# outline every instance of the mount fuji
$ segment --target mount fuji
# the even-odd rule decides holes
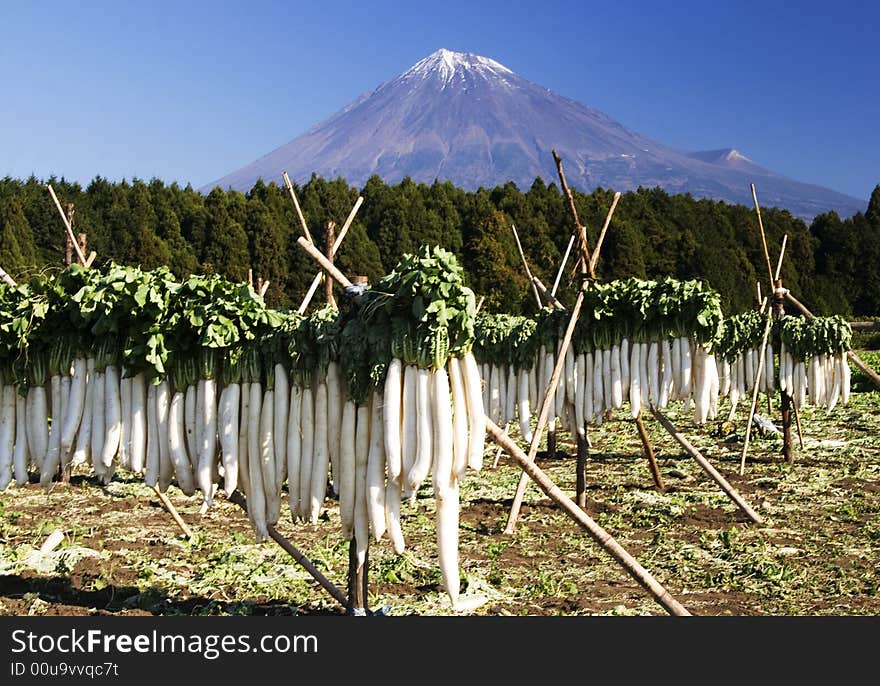
[[[756,184],[762,206],[777,206],[808,220],[820,213],[835,209],[844,218],[864,209],[867,201],[818,186],[793,180],[758,165],[735,149],[689,152],[669,147],[623,126],[605,114],[523,78],[500,63],[486,57],[440,49],[395,78],[362,95],[335,114],[284,145],[201,189],[204,193],[217,186],[248,192],[258,178],[278,181],[283,170],[295,181],[305,183],[313,173],[328,179],[339,176],[360,187],[375,173],[391,184],[407,177],[429,184],[438,179],[468,189],[497,186],[512,181],[526,191],[539,175],[548,183],[558,180],[551,152],[554,148],[563,160],[569,185],[587,193],[599,186],[620,191],[659,186],[667,191],[747,205],[752,203],[750,183]]]

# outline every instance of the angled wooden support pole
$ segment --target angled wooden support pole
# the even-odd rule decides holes
[[[302,236],[297,238],[297,243],[311,256],[317,261],[324,270],[344,288],[348,288],[352,286],[352,282],[326,258],[315,245]]]
[[[348,607],[348,597],[321,573],[309,559],[271,525],[267,525],[267,531],[272,539],[278,544],[301,566],[344,608]],[[230,496],[229,501],[235,503],[247,513],[247,504],[242,494],[237,490]]]
[[[551,306],[558,310],[562,311],[566,310],[564,306],[552,293],[548,292],[545,286],[537,276],[533,276],[532,279],[533,286],[540,292]]]
[[[656,457],[641,416],[640,411],[634,420],[642,443],[645,454],[649,462],[649,466],[654,484],[659,491],[664,492],[665,487]]]
[[[686,438],[676,428],[666,416],[652,404],[650,409],[655,417],[667,431],[699,465],[721,488],[728,497],[755,523],[763,523],[763,518],[755,512],[726,480]]]
[[[773,320],[772,316],[768,311],[763,335],[753,388],[749,414],[740,466],[740,475],[744,474],[746,458],[750,440],[752,424],[757,407],[757,402],[760,389],[760,380],[765,371],[765,356]],[[766,297],[762,305],[762,311],[768,301]]]
[[[314,241],[309,230],[291,182],[286,171],[282,171],[282,175],[284,183],[294,204],[296,212],[303,230],[304,235],[310,243],[314,243]]]
[[[579,254],[575,269],[579,268],[582,274],[590,273],[592,279],[595,273],[589,272],[589,268],[591,259],[591,253],[589,249],[586,232],[586,227],[580,223],[572,192],[567,183],[564,172],[562,160],[555,150],[552,150],[552,155],[554,159],[563,194],[566,198],[568,205],[575,227],[575,232],[578,238],[579,244]]]
[[[774,285],[774,273],[772,268],[764,229],[759,204],[756,195],[755,185],[751,182],[750,186],[759,227],[763,250],[766,262],[766,266],[768,270],[768,277],[770,281],[770,288],[772,289]]]
[[[333,243],[332,250],[334,256],[338,251],[359,209],[363,202],[363,197],[359,196],[355,204],[338,235],[336,237]],[[307,292],[297,311],[301,314],[305,312],[315,293],[323,280],[324,275],[324,271],[319,271],[315,275]]]
[[[527,262],[515,225],[511,224],[512,231],[514,236],[518,251],[526,273],[532,287],[536,302],[539,310],[544,306],[540,296],[537,288],[534,282],[534,278]]]
[[[193,532],[180,516],[180,514],[165,493],[162,493],[155,484],[152,488],[162,504],[171,515],[175,522],[187,538],[192,538]]]
[[[570,499],[562,491],[509,437],[505,436],[501,428],[487,417],[486,428],[489,436],[511,456],[519,464],[527,478],[533,479],[545,494],[560,506],[564,512],[595,540],[603,549],[617,561],[632,578],[644,588],[669,614],[677,616],[690,616],[690,612],[683,606],[629,553],[607,532]]]
[[[621,196],[621,192],[615,192],[612,203],[606,217],[606,219],[595,246],[589,264],[589,271],[591,275],[595,276],[595,269],[599,258],[601,247],[616,207]]]
[[[560,281],[570,254],[571,249],[576,237],[573,233],[565,251],[550,293],[554,296],[556,295]]]

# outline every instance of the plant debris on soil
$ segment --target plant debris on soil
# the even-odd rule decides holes
[[[757,429],[752,433],[744,475],[739,474],[749,403],[741,403],[732,421],[726,421],[730,405],[722,404],[717,420],[698,427],[679,403],[669,408],[668,416],[765,521],[755,525],[652,418],[644,417],[667,489],[656,490],[633,421],[622,411],[590,432],[586,511],[694,615],[879,615],[880,607],[880,394],[854,375],[854,391],[848,406],[800,409],[803,450],[794,427],[794,464],[781,460],[782,436]],[[201,496],[186,497],[173,485],[167,493],[195,535],[188,541],[142,479],[122,471],[104,488],[93,477],[77,474],[47,494],[36,481],[0,493],[0,615],[295,615],[344,614],[344,610],[272,540],[256,545],[245,513],[220,494],[206,514],[200,516]],[[466,610],[454,609],[440,586],[434,527],[434,503],[429,481],[402,511],[407,550],[396,556],[387,540],[370,543],[369,608],[393,615],[663,615],[666,611],[596,543],[531,482],[513,535],[503,533],[521,469],[504,453],[493,469],[496,447],[488,442],[484,470],[467,476],[461,489],[460,560],[462,597],[476,599]],[[339,531],[338,503],[329,499],[318,525],[293,524],[285,511],[277,527],[344,593],[350,547]],[[575,448],[568,435],[560,433],[556,457],[539,452],[538,464],[567,495],[575,497]],[[55,528],[65,535],[61,546],[42,554],[38,548]],[[770,410],[762,396],[760,412],[780,426],[778,394]],[[865,358],[875,369],[878,355]]]

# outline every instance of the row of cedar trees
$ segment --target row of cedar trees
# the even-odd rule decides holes
[[[75,203],[75,230],[88,232],[88,249],[98,251],[97,264],[111,259],[149,269],[164,264],[180,277],[199,272],[216,272],[235,280],[246,280],[251,268],[255,277],[270,281],[266,301],[276,307],[297,306],[315,272],[313,261],[295,244],[301,229],[291,200],[284,186],[260,181],[246,194],[216,188],[207,195],[158,180],[112,183],[98,176],[85,188],[58,178],[17,180],[0,178],[0,265],[18,280],[47,265],[63,265],[66,232],[44,185],[50,182],[63,203]],[[329,220],[341,226],[360,192],[365,201],[335,261],[344,273],[366,274],[372,282],[394,267],[402,254],[433,243],[455,252],[462,260],[472,288],[486,299],[486,309],[516,314],[534,312],[535,306],[517,254],[510,224],[516,224],[532,270],[549,288],[571,234],[570,214],[557,185],[537,179],[525,193],[512,184],[469,192],[447,183],[417,184],[408,179],[392,186],[373,176],[361,190],[340,179],[330,181],[315,177],[295,190],[309,227],[320,244]],[[641,188],[622,196],[603,247],[598,276],[603,280],[626,277],[704,279],[722,295],[726,314],[750,309],[764,260],[753,208]],[[880,185],[876,186],[866,210],[842,221],[834,212],[818,216],[809,224],[780,209],[762,208],[762,218],[774,264],[784,234],[789,235],[782,273],[783,283],[816,314],[880,315]],[[589,245],[593,245],[614,192],[600,188],[589,195],[574,192],[580,219],[590,228]],[[574,289],[564,288],[560,289],[562,301],[570,307]]]

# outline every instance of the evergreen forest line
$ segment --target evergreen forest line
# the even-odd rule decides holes
[[[65,229],[45,186],[50,182],[62,203],[75,203],[75,231],[88,233],[88,249],[97,251],[97,265],[113,260],[150,269],[166,264],[181,279],[193,273],[218,273],[237,281],[247,280],[248,270],[269,283],[265,301],[275,307],[297,307],[316,271],[313,261],[295,242],[302,229],[286,188],[259,180],[247,194],[216,188],[207,194],[156,179],[112,182],[97,176],[87,187],[58,178],[0,178],[0,266],[20,281],[33,272],[64,265]],[[524,274],[510,226],[515,224],[534,274],[550,288],[573,229],[568,207],[557,185],[538,178],[526,192],[511,183],[490,189],[463,190],[448,182],[426,185],[407,179],[391,186],[374,175],[360,190],[341,179],[329,180],[314,176],[294,189],[310,230],[322,250],[328,220],[341,227],[360,193],[365,199],[335,260],[343,273],[366,275],[372,283],[393,268],[403,254],[426,244],[437,244],[459,255],[471,287],[484,297],[487,310],[519,314],[535,312],[534,297]],[[703,279],[720,293],[726,315],[752,308],[758,279],[766,289],[765,261],[754,208],[663,192],[659,187],[623,193],[603,245],[597,276],[603,280],[629,277]],[[870,316],[880,314],[880,184],[874,190],[865,212],[843,219],[833,212],[819,215],[809,224],[783,210],[762,206],[761,215],[774,268],[784,234],[788,236],[782,275],[784,285],[817,315]],[[601,187],[590,194],[574,192],[575,204],[593,247],[614,193]],[[570,305],[575,289],[566,287],[574,263],[570,260],[562,281],[559,299]]]

